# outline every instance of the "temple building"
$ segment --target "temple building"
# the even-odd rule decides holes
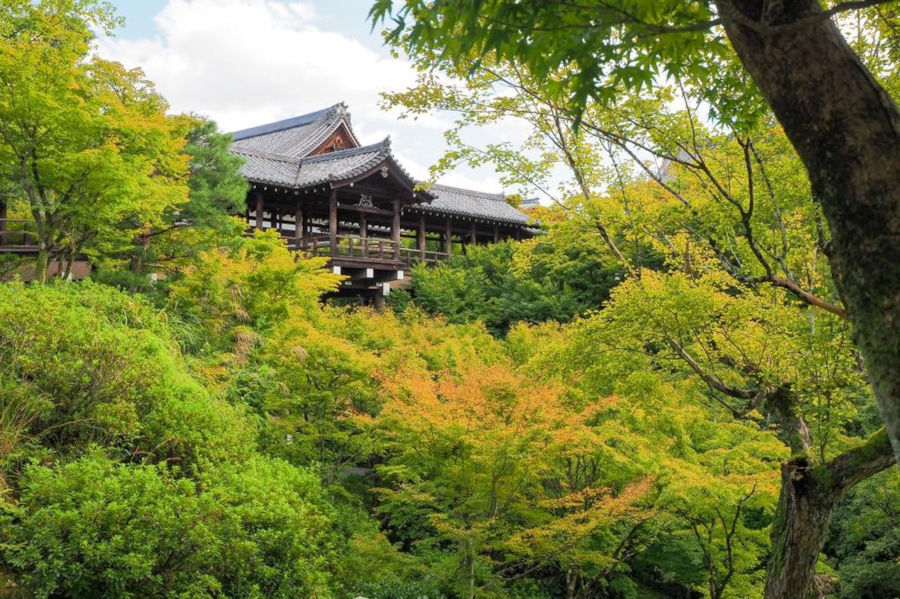
[[[504,195],[437,185],[423,191],[392,155],[389,138],[372,145],[362,146],[354,133],[345,104],[337,104],[320,111],[235,132],[231,151],[245,160],[243,172],[251,184],[245,216],[250,227],[278,230],[290,247],[328,258],[334,272],[348,276],[339,295],[373,298],[378,304],[393,286],[401,286],[412,263],[440,261],[472,244],[489,243],[510,238],[521,239],[534,235],[527,216],[506,202]]]

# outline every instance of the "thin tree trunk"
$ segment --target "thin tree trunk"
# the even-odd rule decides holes
[[[831,265],[855,328],[855,334],[895,455],[900,456],[900,267],[900,151],[900,110],[851,50],[831,20],[823,18],[820,0],[769,2],[762,0],[716,0],[717,8],[725,18],[727,34],[745,67],[757,82],[807,168],[815,197],[820,201],[832,232]]]
[[[50,258],[50,253],[43,241],[39,241],[39,245],[38,254],[36,259],[33,280],[42,284],[46,282]]]
[[[842,494],[859,482],[891,466],[895,461],[886,433],[882,429],[861,445],[841,455],[827,464],[816,466],[805,457],[797,457],[782,465],[781,473],[782,483],[779,501],[771,531],[772,553],[768,564],[765,594],[766,599],[805,599],[812,596],[816,562],[825,542],[834,506]]]

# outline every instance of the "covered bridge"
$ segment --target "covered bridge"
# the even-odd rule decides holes
[[[245,160],[243,172],[251,184],[245,215],[249,225],[258,229],[276,228],[291,247],[330,258],[330,266],[335,272],[349,276],[340,294],[380,298],[389,292],[391,284],[402,280],[411,263],[440,261],[469,244],[488,243],[510,238],[519,239],[531,236],[534,231],[527,226],[528,217],[506,202],[504,195],[437,185],[426,191],[416,189],[417,182],[402,168],[392,153],[389,139],[362,147],[352,129],[346,105],[340,103],[320,111],[235,132],[231,151]]]

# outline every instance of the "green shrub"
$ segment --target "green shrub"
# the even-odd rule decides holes
[[[331,576],[328,570],[337,542],[332,532],[332,514],[316,477],[280,461],[255,457],[241,464],[224,465],[207,473],[200,483],[176,476],[176,472],[164,465],[118,464],[96,452],[71,463],[59,467],[30,466],[22,480],[20,502],[16,507],[7,505],[2,548],[7,562],[18,571],[25,591],[31,596],[110,597],[217,596],[240,597],[329,597]]]

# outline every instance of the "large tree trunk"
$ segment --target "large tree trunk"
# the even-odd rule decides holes
[[[798,457],[782,465],[782,483],[779,501],[771,531],[772,553],[768,566],[765,597],[769,599],[804,599],[815,595],[813,585],[816,562],[824,544],[835,504],[842,494],[855,484],[889,467],[895,460],[884,429],[867,440],[864,444],[845,453],[827,464],[818,466],[810,464],[806,458]]]
[[[900,261],[900,111],[851,50],[831,20],[824,18],[819,0],[715,0],[725,21],[727,34],[741,60],[759,86],[807,168],[815,197],[821,202],[832,233],[831,264],[853,322],[856,337],[895,455],[900,456]]]

